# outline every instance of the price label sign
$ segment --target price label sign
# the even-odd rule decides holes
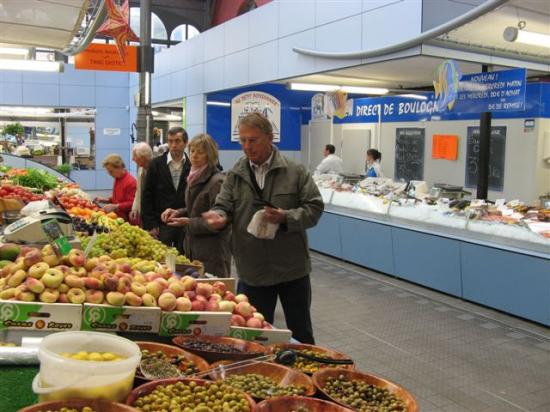
[[[72,248],[67,238],[63,233],[60,226],[58,221],[56,219],[53,219],[42,222],[42,228],[47,237],[54,247],[54,248],[58,250],[62,256],[66,256]]]

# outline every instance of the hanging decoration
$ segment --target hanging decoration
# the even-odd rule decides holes
[[[129,20],[129,4],[128,0],[125,0],[120,7],[112,0],[106,0],[106,5],[108,13],[108,16],[103,24],[99,28],[96,33],[112,37],[116,42],[118,52],[121,59],[125,62],[127,51],[127,41],[139,41],[139,37],[134,33],[130,27]]]

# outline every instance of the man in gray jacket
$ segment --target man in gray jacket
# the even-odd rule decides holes
[[[213,229],[221,230],[228,225],[232,225],[232,249],[239,277],[238,291],[248,296],[251,303],[263,314],[269,323],[273,323],[275,307],[279,296],[285,315],[287,326],[292,332],[294,338],[303,343],[314,343],[310,313],[311,295],[310,271],[311,267],[306,230],[316,225],[322,213],[324,206],[320,193],[306,168],[283,156],[272,143],[273,138],[271,122],[260,113],[252,113],[241,119],[239,130],[244,155],[229,172],[212,210],[202,215]],[[247,229],[255,213],[263,209],[266,222],[280,225],[273,239],[260,239],[250,234]]]

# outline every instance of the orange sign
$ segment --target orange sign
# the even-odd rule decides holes
[[[134,46],[127,46],[127,53],[125,63],[120,57],[116,45],[104,44],[98,44],[92,43],[82,52],[75,56],[75,68],[83,70],[100,70],[111,71],[134,72],[138,72],[138,47]]]
[[[434,159],[457,160],[458,152],[458,135],[433,135],[432,144],[432,158]]]

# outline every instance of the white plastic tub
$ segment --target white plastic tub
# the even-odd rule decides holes
[[[100,398],[118,401],[123,401],[132,389],[135,371],[141,359],[141,353],[138,345],[127,339],[107,333],[77,331],[56,333],[45,337],[39,347],[40,372],[33,379],[33,390],[39,397],[40,401],[65,399],[70,398]],[[95,352],[111,352],[126,357],[126,359],[108,362],[81,361],[67,358],[59,354],[63,352],[76,353],[80,351]]]

